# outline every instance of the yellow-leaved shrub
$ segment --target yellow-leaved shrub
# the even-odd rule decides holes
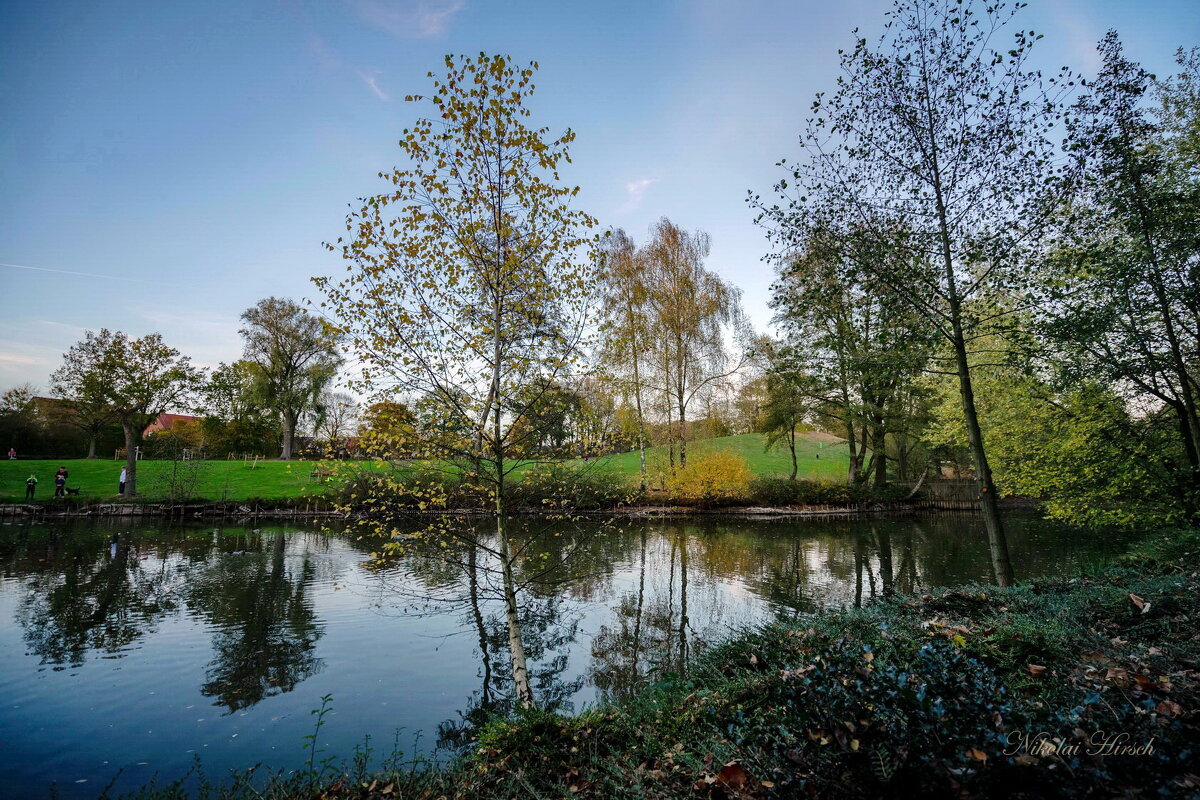
[[[735,453],[725,450],[715,450],[689,453],[687,465],[667,477],[665,490],[675,499],[707,505],[745,497],[751,475],[744,459]]]

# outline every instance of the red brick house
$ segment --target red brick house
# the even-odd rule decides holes
[[[194,416],[181,414],[167,413],[163,413],[158,416],[156,420],[146,427],[142,433],[143,437],[147,437],[159,431],[169,430],[173,426],[178,423],[187,423],[198,422],[201,418]]]

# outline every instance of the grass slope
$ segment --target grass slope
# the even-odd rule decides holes
[[[762,434],[753,433],[689,442],[689,454],[718,450],[728,450],[742,457],[750,470],[755,476],[772,475],[787,477],[791,470],[790,454],[786,443],[779,443],[768,451],[764,449],[765,438]],[[844,482],[850,465],[846,441],[826,434],[813,432],[799,435],[797,442],[798,478],[804,480],[826,480]],[[636,476],[640,469],[639,453],[634,451],[610,457],[607,461],[612,467],[629,476]],[[648,462],[656,458],[664,460],[669,456],[668,449],[662,445],[647,450]]]

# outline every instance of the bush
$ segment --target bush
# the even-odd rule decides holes
[[[666,489],[673,498],[685,502],[692,502],[702,505],[712,505],[745,498],[749,485],[750,473],[744,459],[736,454],[723,449],[710,452],[694,453],[683,468],[676,471],[667,478]]]
[[[611,508],[629,502],[632,494],[623,477],[612,470],[592,467],[578,468],[562,464],[551,464],[534,468],[524,473],[510,491],[510,498],[514,506],[534,510]]]

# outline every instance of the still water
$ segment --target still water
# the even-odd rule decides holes
[[[207,776],[218,778],[234,767],[303,768],[305,740],[324,695],[332,695],[332,710],[318,737],[325,754],[348,758],[368,735],[376,751],[390,751],[397,740],[407,752],[447,751],[467,741],[482,708],[503,708],[509,697],[505,628],[487,550],[461,547],[435,557],[415,552],[383,564],[371,558],[372,543],[303,523],[185,527],[143,522],[35,526],[17,523],[0,526],[0,756],[0,798],[49,797],[52,782],[60,798],[95,797],[112,782],[114,793],[182,776],[200,754]],[[708,645],[763,621],[824,608],[861,604],[889,590],[908,592],[990,577],[985,536],[977,516],[951,515],[893,519],[644,521],[517,532],[529,544],[517,576],[525,588],[525,640],[539,701],[569,712],[630,690],[664,672],[677,672]],[[1122,550],[1120,538],[1075,531],[1025,516],[1009,518],[1010,548],[1020,576],[1074,574]],[[546,569],[569,552],[566,569]]]

